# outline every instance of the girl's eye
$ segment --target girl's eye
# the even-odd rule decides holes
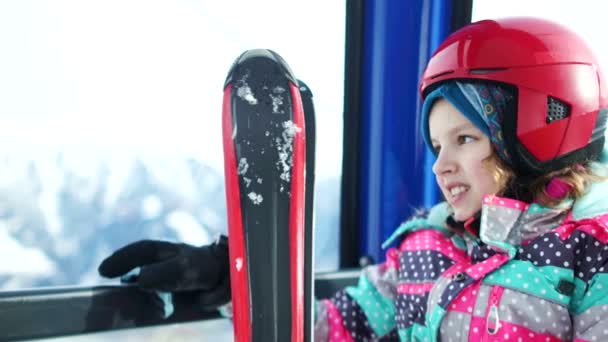
[[[433,146],[432,147],[433,151],[437,154],[439,153],[441,147],[439,145],[435,145]]]
[[[459,136],[458,137],[458,143],[461,144],[466,144],[472,142],[476,140],[477,139],[469,135],[461,135]]]

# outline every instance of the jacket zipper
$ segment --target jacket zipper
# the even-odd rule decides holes
[[[499,312],[499,308],[501,299],[504,292],[504,288],[497,286],[493,286],[490,292],[488,301],[488,305],[486,311],[486,322],[484,336],[483,341],[488,341],[495,335],[499,332],[501,328],[501,324]]]

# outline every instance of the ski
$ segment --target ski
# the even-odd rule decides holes
[[[311,341],[312,293],[312,208],[314,171],[306,168],[309,161],[314,168],[314,112],[312,108],[312,96],[306,85],[300,85],[285,61],[272,50],[247,50],[236,59],[229,72],[224,87],[223,112],[223,135],[231,281],[235,340],[239,342],[294,341]],[[313,139],[307,142],[309,131]],[[304,101],[309,112],[305,114]]]

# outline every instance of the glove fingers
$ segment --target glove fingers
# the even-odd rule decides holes
[[[196,253],[181,253],[178,256],[165,261],[142,267],[138,279],[138,283],[140,287],[148,289],[158,289],[166,291],[171,291],[208,290],[216,287],[220,281],[226,274],[222,269],[215,257],[210,254],[208,249],[198,249]]]
[[[136,267],[143,266],[165,260],[174,256],[177,252],[177,246],[170,242],[150,240],[141,240],[125,246],[119,249],[102,261],[98,269],[100,275],[111,278],[119,276],[124,274]]]
[[[182,258],[174,258],[169,260],[149,265],[142,267],[138,279],[138,283],[141,288],[165,291],[179,291],[188,289],[188,285],[185,278],[188,275],[184,272],[195,272],[195,270],[190,270],[184,263]]]
[[[142,288],[157,289],[169,291],[209,290],[216,287],[225,275],[229,272],[226,264],[228,257],[223,255],[218,256],[213,252],[214,246],[195,247],[183,245],[179,255],[164,261],[142,267],[139,277],[138,282]]]

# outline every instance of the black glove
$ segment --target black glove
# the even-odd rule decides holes
[[[100,275],[111,278],[125,275],[136,267],[140,267],[140,273],[130,280],[144,289],[177,293],[196,300],[201,307],[215,307],[230,302],[230,279],[227,237],[221,237],[214,244],[198,247],[181,243],[177,244],[163,241],[149,240],[143,240],[124,246],[102,261],[98,269]]]

